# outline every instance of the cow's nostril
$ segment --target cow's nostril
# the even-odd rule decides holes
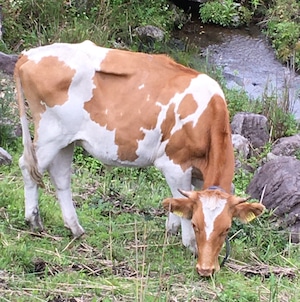
[[[196,268],[199,275],[204,277],[208,277],[212,275],[213,275],[214,271],[215,271],[214,268],[202,268],[198,265],[197,264]]]

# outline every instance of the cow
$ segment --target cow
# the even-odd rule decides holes
[[[79,237],[85,232],[78,220],[72,199],[71,186],[71,165],[75,143],[82,146],[86,151],[106,165],[113,166],[142,167],[153,165],[162,172],[170,188],[173,198],[164,200],[164,206],[170,211],[166,225],[168,233],[176,233],[181,224],[182,231],[182,243],[199,256],[197,268],[200,275],[208,275],[217,270],[217,265],[210,260],[213,256],[215,261],[233,216],[248,217],[252,215],[258,215],[263,206],[248,204],[230,194],[230,190],[234,172],[234,156],[228,112],[224,94],[218,83],[207,75],[181,65],[164,55],[147,54],[100,47],[89,41],[75,44],[59,43],[35,48],[22,52],[16,64],[14,74],[23,138],[24,151],[18,162],[24,179],[25,211],[25,219],[35,231],[43,230],[38,203],[38,187],[43,187],[42,177],[44,172],[48,171],[60,205],[65,226],[70,229],[74,237]],[[34,126],[34,138],[32,142],[26,115],[25,98],[30,109]],[[193,192],[192,179],[194,175],[202,181],[204,191]],[[220,190],[207,190],[212,186],[217,186]],[[179,198],[183,193],[187,198]],[[208,248],[205,241],[211,242]],[[205,224],[206,240],[203,230]],[[218,235],[216,229],[223,231]]]

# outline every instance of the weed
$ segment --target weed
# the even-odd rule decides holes
[[[300,63],[300,51],[298,45],[299,45],[300,33],[299,17],[300,15],[300,5],[299,1],[293,0],[276,0],[273,6],[269,8],[266,15],[267,23],[267,27],[265,31],[267,35],[270,39],[278,57],[281,61],[286,62],[293,62],[293,66],[297,69],[299,69]]]
[[[252,15],[250,11],[244,6],[232,0],[226,0],[224,1],[209,1],[200,6],[200,14],[201,20],[205,23],[211,22],[223,26],[228,26],[237,27],[250,22]]]
[[[23,0],[25,1],[8,1],[3,4],[4,22],[4,27],[11,29],[4,32],[4,40],[6,44],[1,47],[16,51],[34,46],[56,42],[80,42],[84,40],[89,39],[100,45],[107,46],[116,42],[134,46],[141,42],[133,35],[133,29],[138,26],[145,25],[154,25],[166,31],[166,35],[173,28],[175,20],[180,17],[183,13],[162,0],[153,0],[146,2],[135,0],[129,2],[125,0],[102,1],[47,1],[43,0],[39,1]]]

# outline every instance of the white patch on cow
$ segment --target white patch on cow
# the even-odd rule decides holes
[[[150,101],[150,94],[148,94],[146,100],[147,102]]]
[[[42,59],[46,57],[53,57],[53,52],[59,60],[63,62],[72,69],[77,70],[80,63],[88,68],[88,67],[92,67],[94,71],[99,71],[101,63],[106,56],[110,49],[97,46],[92,42],[87,40],[81,43],[76,44],[60,43],[55,43],[51,45],[48,45],[31,49],[27,51],[23,51],[23,54],[27,56],[31,60],[37,63]]]
[[[204,219],[205,225],[206,239],[208,240],[214,228],[214,224],[216,219],[221,213],[223,211],[226,204],[226,199],[222,199],[217,197],[218,196],[213,196],[209,197],[201,197],[200,201],[202,204]]]
[[[146,86],[143,84],[139,86],[138,89],[140,90],[144,88]]]
[[[216,81],[205,74],[199,74],[196,78],[192,79],[190,84],[188,88],[186,89],[185,94],[191,93],[198,105],[198,107],[196,111],[181,121],[185,124],[192,121],[194,126],[195,126],[199,118],[206,108],[212,97],[216,94],[220,95],[224,100],[225,103],[225,98],[222,90],[220,86]]]

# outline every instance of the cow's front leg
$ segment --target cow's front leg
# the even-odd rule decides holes
[[[70,145],[60,150],[54,159],[51,163],[48,168],[52,182],[56,188],[56,192],[57,196],[62,212],[65,227],[71,230],[74,237],[77,238],[84,234],[84,230],[79,223],[75,208],[73,203],[71,189],[71,166],[73,154],[74,146],[75,145],[71,144]]]
[[[182,235],[182,239],[183,245],[190,249],[191,252],[196,256],[198,255],[198,251],[196,242],[195,233],[190,219],[181,218]]]
[[[157,160],[155,164],[162,172],[164,175],[174,198],[182,198],[182,196],[178,189],[185,190],[191,190],[192,168],[187,169],[183,171],[180,165],[177,165],[170,161],[165,158],[160,158],[162,159]],[[169,234],[176,234],[181,224],[182,236],[182,241],[183,245],[187,247],[195,254],[197,254],[197,248],[195,240],[195,236],[194,231],[191,224],[191,221],[180,217],[180,216],[170,212],[166,224],[166,229]]]
[[[25,208],[25,219],[29,224],[31,228],[32,231],[41,231],[43,230],[43,226],[40,215],[39,211],[38,200],[38,185],[32,179],[27,168],[27,166],[24,160],[24,156],[22,155],[19,160],[19,165],[22,172],[23,177],[24,181],[24,186]]]
[[[178,233],[179,228],[181,224],[181,220],[179,216],[172,214],[174,213],[169,212],[168,217],[166,221],[166,230],[168,234],[174,235]]]

